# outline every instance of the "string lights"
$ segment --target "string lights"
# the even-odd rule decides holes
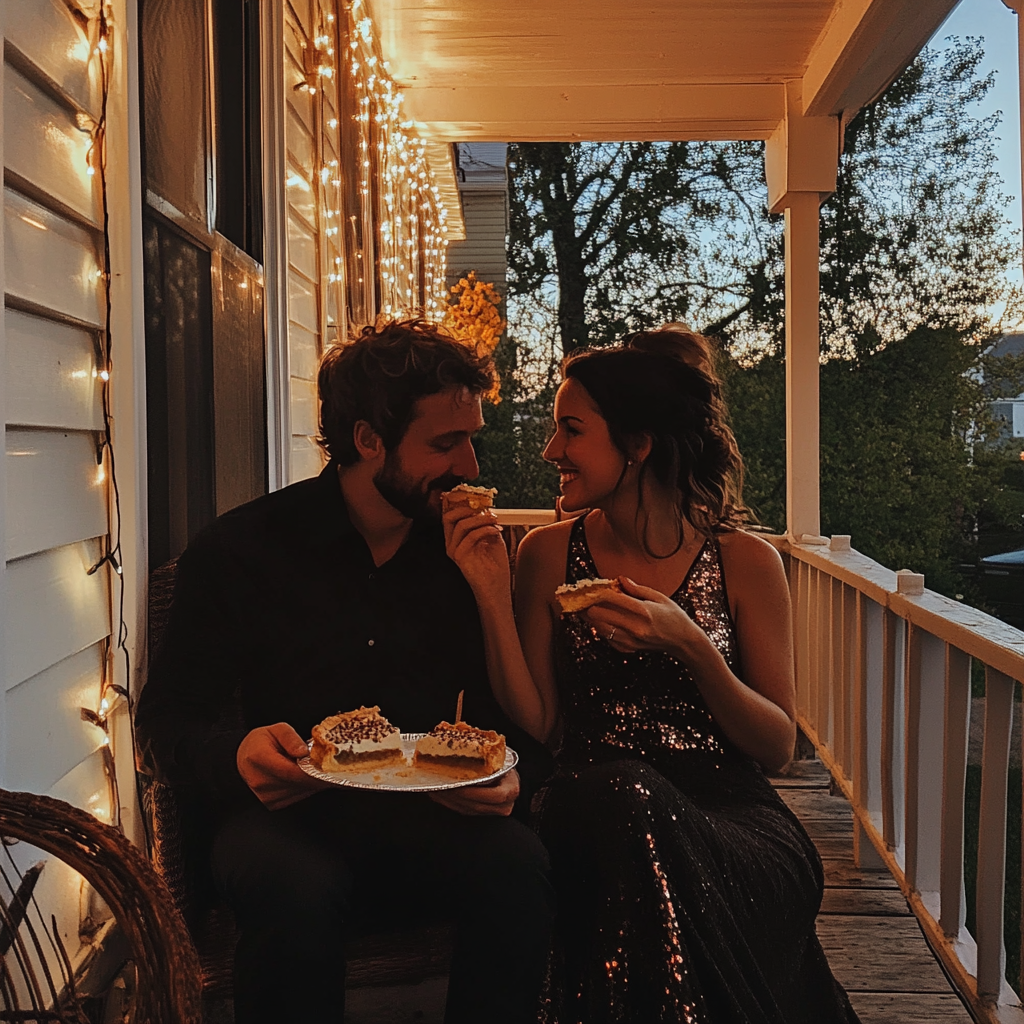
[[[347,8],[347,84],[356,98],[356,119],[359,124],[359,151],[356,161],[363,201],[374,202],[379,293],[378,310],[386,316],[422,315],[440,321],[446,307],[445,283],[447,236],[446,212],[425,154],[425,144],[402,114],[403,97],[389,73],[389,63],[382,59],[363,0],[353,0]]]
[[[106,0],[102,0],[94,17],[77,19],[88,40],[87,64],[90,71],[95,66],[100,86],[100,107],[98,120],[81,113],[77,117],[79,129],[90,135],[90,144],[85,156],[87,177],[98,180],[102,212],[102,265],[96,276],[103,290],[104,322],[100,334],[98,365],[92,376],[100,382],[103,429],[97,447],[98,483],[109,482],[113,511],[105,552],[96,564],[87,570],[87,575],[94,575],[104,564],[113,568],[118,589],[116,635],[106,644],[97,710],[81,707],[81,718],[103,731],[100,748],[108,789],[109,805],[108,820],[121,829],[120,801],[110,733],[110,717],[123,700],[130,701],[128,688],[114,682],[114,661],[117,650],[123,653],[126,669],[126,682],[130,677],[130,661],[127,647],[128,631],[124,616],[125,589],[121,551],[121,514],[112,435],[111,392],[112,362],[111,358],[110,233],[107,181],[107,116],[112,72],[111,9]]]

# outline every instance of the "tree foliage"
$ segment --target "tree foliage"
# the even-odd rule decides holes
[[[923,53],[878,100],[846,125],[836,191],[821,208],[821,467],[822,527],[826,532],[852,533],[856,547],[891,567],[925,570],[933,587],[963,589],[954,572],[980,521],[1021,527],[1015,503],[1004,499],[1013,471],[1007,451],[975,443],[984,432],[990,396],[984,386],[987,343],[1020,311],[1005,276],[1021,252],[1008,223],[993,151],[998,121],[972,113],[993,82],[979,71],[984,56],[981,41],[968,39]],[[510,147],[509,347],[505,357],[523,406],[502,409],[514,432],[515,466],[534,465],[543,433],[535,427],[547,413],[560,357],[578,346],[612,344],[630,330],[680,319],[720,339],[735,428],[746,463],[747,498],[769,528],[782,529],[785,523],[784,272],[781,218],[768,216],[761,143],[522,144]],[[999,370],[1008,393],[1024,388],[1019,371]],[[532,480],[531,505],[540,502],[550,478],[541,473]]]

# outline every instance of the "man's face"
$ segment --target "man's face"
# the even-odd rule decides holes
[[[461,387],[454,387],[417,401],[410,424],[399,444],[386,453],[384,463],[374,478],[374,483],[383,498],[406,517],[412,519],[428,516],[439,517],[441,512],[440,493],[477,477],[479,469],[471,438],[484,425],[480,397]]]

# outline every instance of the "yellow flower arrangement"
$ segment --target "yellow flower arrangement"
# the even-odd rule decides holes
[[[492,284],[479,281],[475,271],[471,271],[449,290],[452,296],[458,296],[448,303],[443,322],[445,328],[452,337],[472,348],[480,355],[490,355],[494,350],[506,325],[496,308],[502,299]],[[500,399],[498,394],[499,386],[497,380],[492,390],[486,397],[496,404]]]

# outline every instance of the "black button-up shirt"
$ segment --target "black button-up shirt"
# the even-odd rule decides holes
[[[312,726],[330,714],[374,704],[402,731],[423,732],[455,714],[458,691],[465,689],[463,718],[473,725],[501,730],[520,755],[524,795],[540,783],[550,763],[541,747],[507,720],[495,701],[488,682],[481,627],[473,595],[457,566],[446,555],[440,523],[417,522],[400,550],[387,563],[376,567],[366,542],[350,521],[333,463],[320,476],[274,492],[221,516],[195,538],[178,562],[175,592],[165,635],[157,645],[137,710],[136,725],[144,762],[165,783],[198,785],[218,803],[230,802],[248,792],[236,770],[235,757],[241,738],[253,728],[285,721],[308,739]]]

